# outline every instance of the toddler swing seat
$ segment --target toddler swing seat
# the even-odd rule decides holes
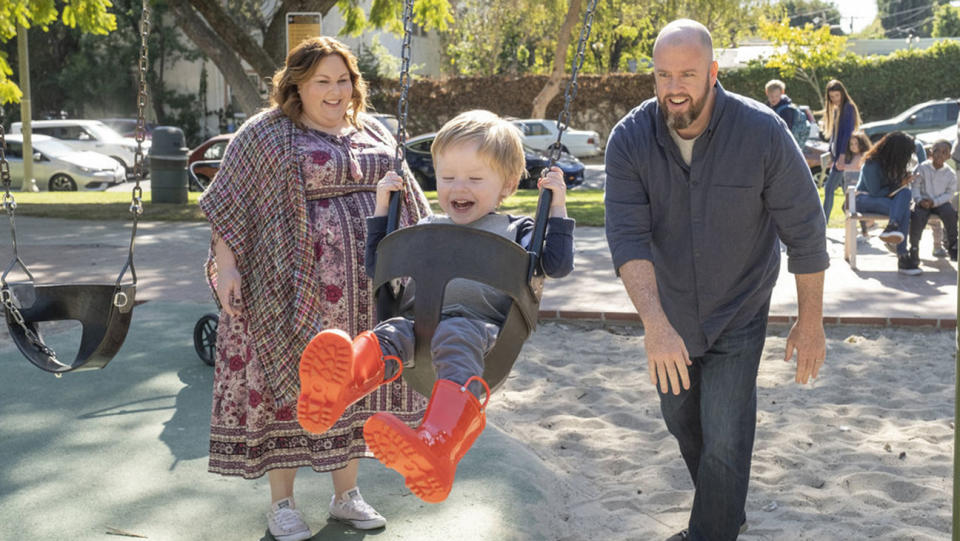
[[[11,193],[11,178],[6,153],[6,141],[3,126],[3,111],[0,107],[0,185],[3,191],[1,204],[8,215],[12,240],[13,258],[0,277],[0,295],[10,336],[20,351],[33,365],[58,377],[65,372],[104,368],[121,348],[129,329],[134,305],[137,280],[133,257],[139,216],[143,211],[141,180],[145,177],[143,144],[146,134],[145,127],[147,46],[150,24],[150,10],[148,0],[143,0],[139,37],[141,41],[139,68],[138,109],[135,138],[137,142],[134,158],[134,185],[131,195],[132,226],[127,258],[114,283],[84,284],[36,284],[35,278],[19,256],[15,218],[16,201]],[[43,321],[79,320],[82,328],[79,348],[73,361],[68,364],[59,359],[56,352],[44,342],[38,324]],[[7,282],[8,275],[18,265],[26,276],[25,281]],[[124,276],[129,268],[132,281],[124,283]]]
[[[2,292],[5,305],[9,295],[13,295],[10,301],[19,304],[19,313],[22,317],[23,325],[19,323],[12,310],[6,309],[7,326],[13,340],[22,354],[33,364],[43,370],[56,374],[77,370],[99,369],[105,367],[122,346],[130,324],[136,288],[135,284],[122,285],[108,284],[60,284],[38,285],[23,283],[9,283]],[[74,360],[69,365],[58,359],[56,353],[43,342],[38,322],[78,320],[83,326],[79,349]],[[36,340],[29,336],[27,329],[33,334]]]
[[[532,272],[538,268],[539,253],[526,251],[518,244],[493,233],[455,225],[427,224],[396,230],[381,240],[377,249],[377,263],[373,284],[379,298],[378,317],[382,321],[399,315],[404,285],[395,290],[391,282],[396,278],[408,277],[413,280],[416,288],[413,306],[415,345],[415,358],[404,364],[403,378],[420,393],[429,397],[437,377],[432,365],[430,347],[435,329],[440,320],[444,291],[450,280],[457,278],[473,280],[497,289],[510,297],[512,303],[494,346],[484,359],[483,378],[493,391],[505,381],[524,342],[535,329],[544,278],[542,272]],[[538,222],[544,219],[538,211]]]

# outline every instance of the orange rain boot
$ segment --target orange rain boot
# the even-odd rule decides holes
[[[382,384],[396,380],[402,372],[402,362],[395,356],[384,356],[375,333],[368,331],[361,332],[353,341],[344,331],[334,329],[321,331],[310,342],[302,354],[299,367],[301,390],[297,404],[298,423],[306,430],[313,433],[322,433],[327,431],[339,420],[346,408],[364,397]],[[397,372],[390,380],[384,381],[385,359],[394,359],[398,367]]]
[[[414,431],[392,414],[383,412],[374,414],[364,425],[364,437],[373,454],[386,466],[395,470],[404,476],[406,485],[413,493],[426,502],[437,503],[446,499],[452,487],[457,464],[470,448],[485,426],[485,408],[489,399],[489,388],[482,378],[473,375],[463,386],[449,380],[436,380],[422,424]],[[466,388],[474,378],[485,387],[487,399],[483,404]]]

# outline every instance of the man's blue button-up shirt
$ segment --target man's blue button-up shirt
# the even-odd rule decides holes
[[[778,238],[787,246],[788,270],[793,273],[815,273],[826,269],[830,261],[826,251],[825,220],[817,190],[804,159],[784,122],[764,104],[723,90],[718,81],[711,119],[705,131],[695,141],[691,164],[685,164],[653,97],[631,111],[613,128],[606,149],[606,232],[615,270],[634,258],[652,261],[662,306],[671,324],[682,337],[691,356],[701,356],[724,330],[741,327],[767,306],[779,272],[780,250]]]

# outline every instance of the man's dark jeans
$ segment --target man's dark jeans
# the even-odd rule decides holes
[[[691,475],[696,491],[689,524],[689,532],[691,541],[727,541],[736,539],[741,525],[745,520],[745,508],[756,423],[756,379],[765,339],[769,302],[752,321],[741,328],[725,331],[703,356],[691,359],[694,364],[689,368],[691,387],[677,395],[660,393],[661,409],[668,428],[678,441],[681,453]]]

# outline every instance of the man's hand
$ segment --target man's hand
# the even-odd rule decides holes
[[[667,393],[671,388],[674,395],[680,394],[681,388],[687,391],[690,387],[689,373],[687,367],[692,365],[689,356],[682,339],[669,322],[665,322],[646,328],[644,341],[647,357],[651,384],[657,385],[658,381],[662,393]]]
[[[929,209],[933,207],[933,200],[924,198],[926,199],[919,200],[919,204],[922,208],[926,209]]]
[[[811,377],[816,379],[825,359],[825,337],[822,320],[808,323],[798,320],[790,330],[787,340],[784,361],[789,363],[795,350],[797,354],[797,368],[795,381],[805,385]]]

